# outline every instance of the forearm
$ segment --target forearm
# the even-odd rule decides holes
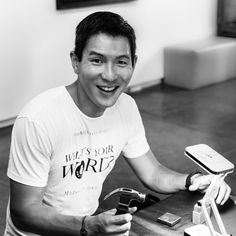
[[[82,221],[83,217],[79,216],[74,216],[64,215],[57,212],[52,208],[38,203],[35,203],[23,208],[25,209],[20,212],[15,210],[11,210],[11,214],[14,225],[20,229],[27,232],[31,232],[42,235],[51,235],[49,236],[55,235],[59,236],[61,235],[65,236],[80,235],[80,230],[82,225]],[[96,217],[86,217],[86,230],[88,227],[89,235],[93,235],[95,231],[96,224],[91,224],[91,220]]]
[[[154,155],[150,149],[145,155],[135,158],[127,159],[127,160],[131,167],[138,177],[146,187],[154,191],[161,193],[165,193],[167,194],[176,192],[180,190],[184,190],[185,188],[185,184],[187,175],[176,172],[162,165],[157,159]]]
[[[168,168],[162,165],[159,165],[158,170],[158,174],[154,173],[153,174],[153,179],[151,182],[151,186],[152,190],[159,192],[169,194],[167,193],[172,193],[177,192],[181,190],[185,190],[185,186],[187,174],[185,174],[179,173]]]

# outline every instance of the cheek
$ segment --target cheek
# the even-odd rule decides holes
[[[81,66],[81,71],[85,77],[86,76],[91,77],[96,75],[99,74],[99,71],[98,67],[92,66],[90,64],[84,63],[82,67]]]
[[[89,85],[92,81],[96,80],[97,77],[99,73],[96,69],[90,66],[84,66],[81,70],[78,75],[79,75],[80,80],[82,80],[84,84],[85,84]]]
[[[131,67],[130,69],[120,70],[119,71],[117,74],[120,76],[118,77],[120,77],[125,81],[129,82],[133,74],[133,70]]]
[[[131,72],[128,73],[127,73],[123,76],[125,76],[124,79],[126,83],[126,86],[130,81],[133,73]]]

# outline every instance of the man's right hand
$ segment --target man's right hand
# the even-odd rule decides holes
[[[95,216],[88,217],[85,224],[85,227],[88,232],[88,235],[121,235],[128,236],[131,226],[132,215],[129,213],[119,215],[115,215],[117,210],[115,209],[111,209],[111,210],[101,213]]]

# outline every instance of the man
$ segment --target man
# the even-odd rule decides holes
[[[98,206],[98,201],[104,180],[113,167],[117,158],[121,154],[125,157],[132,168],[144,185],[156,192],[171,193],[186,189],[186,177],[190,191],[205,190],[210,182],[209,176],[203,176],[198,173],[190,175],[177,173],[168,169],[160,164],[154,156],[147,143],[141,118],[134,100],[124,92],[132,76],[137,59],[136,52],[135,33],[131,26],[118,15],[110,12],[97,12],[88,16],[77,26],[76,33],[75,48],[71,55],[72,66],[78,77],[73,84],[52,89],[38,96],[29,103],[18,116],[13,129],[9,165],[7,174],[10,179],[10,203],[8,208],[7,223],[5,235],[128,235],[130,229],[133,209],[128,214],[115,215],[116,210],[112,209],[97,215],[93,215]],[[220,187],[216,202],[222,204],[228,199],[230,192],[229,187],[224,181]]]

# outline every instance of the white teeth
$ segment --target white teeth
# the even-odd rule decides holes
[[[106,91],[110,91],[114,90],[115,87],[110,88],[106,87],[102,88]]]
[[[107,92],[111,92],[111,91],[115,90],[116,87],[105,87],[99,86],[100,89]]]

